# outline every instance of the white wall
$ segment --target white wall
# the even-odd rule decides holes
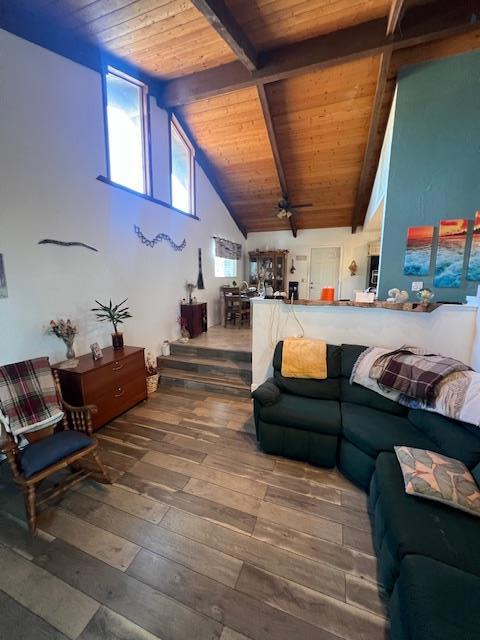
[[[85,353],[90,343],[97,341],[103,346],[110,345],[110,331],[107,325],[97,323],[89,310],[94,304],[94,298],[119,300],[128,297],[133,317],[124,327],[126,344],[146,346],[158,353],[160,342],[178,335],[179,300],[185,296],[184,282],[197,279],[197,249],[203,249],[203,270],[206,289],[196,293],[198,299],[208,303],[209,325],[219,322],[219,287],[227,281],[214,277],[213,234],[245,244],[244,240],[201,169],[197,170],[197,212],[200,222],[97,181],[95,176],[106,173],[102,103],[101,78],[99,74],[1,30],[0,31],[0,252],[4,254],[9,297],[0,301],[0,364],[40,355],[50,355],[52,362],[65,357],[64,345],[57,338],[45,335],[45,328],[51,318],[70,317],[80,326],[80,334],[75,343],[76,353]],[[167,120],[165,113],[157,108],[152,100],[152,135],[155,196],[166,199],[169,193]],[[133,224],[138,224],[149,239],[160,232],[168,233],[177,242],[187,239],[187,249],[176,253],[165,243],[150,248],[143,246],[133,232]],[[65,248],[37,243],[44,238],[84,242],[98,248],[98,254],[82,248]]]
[[[253,305],[252,376],[252,390],[256,388],[272,374],[272,361],[274,349],[278,341],[286,337],[301,335],[303,329],[305,337],[321,339],[331,344],[356,344],[397,348],[405,344],[424,347],[438,353],[453,357],[479,368],[480,336],[476,329],[477,307],[445,305],[430,313],[403,312],[377,308],[287,305],[279,301],[255,299]]]
[[[248,235],[247,244],[248,251],[259,249],[289,249],[288,266],[287,272],[289,280],[300,281],[300,298],[308,298],[310,254],[312,248],[328,247],[337,246],[341,248],[342,257],[340,271],[340,290],[336,292],[336,298],[350,299],[356,289],[363,290],[366,286],[368,250],[368,244],[379,239],[379,232],[359,232],[352,235],[350,227],[335,228],[299,230],[295,239],[290,230],[267,232],[256,232]],[[358,264],[358,271],[356,276],[351,277],[348,267],[353,259]],[[289,274],[293,258],[296,269],[295,274]],[[306,256],[308,261],[298,261],[296,256]]]

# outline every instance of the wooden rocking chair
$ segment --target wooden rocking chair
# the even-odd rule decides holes
[[[42,392],[50,394],[49,400],[57,398],[59,411],[47,419],[32,424],[21,429],[21,434],[28,440],[28,445],[20,449],[17,442],[18,434],[12,433],[11,425],[12,411],[9,416],[2,407],[0,394],[0,452],[5,453],[16,484],[23,489],[28,526],[31,532],[35,534],[37,519],[37,508],[49,501],[61,495],[89,476],[95,475],[97,480],[106,483],[112,482],[107,471],[100,458],[97,449],[98,443],[93,434],[91,415],[97,411],[95,406],[74,407],[63,401],[57,373],[52,374],[47,357],[0,368],[0,383],[6,389],[4,371],[13,367],[23,367],[22,371],[28,369],[28,401],[43,402]],[[41,492],[36,493],[39,483],[53,474],[68,467],[73,474],[63,482]],[[9,390],[12,401],[11,409],[16,403],[13,388],[18,379],[15,379]],[[41,370],[41,382],[35,379],[35,370]]]

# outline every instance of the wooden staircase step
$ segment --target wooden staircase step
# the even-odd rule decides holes
[[[179,369],[187,371],[194,371],[205,374],[228,375],[238,376],[247,382],[251,382],[251,362],[209,358],[206,358],[181,355],[172,355],[167,357],[162,356],[158,358],[159,368],[170,368]]]
[[[198,357],[204,359],[217,359],[233,361],[251,362],[252,355],[250,351],[230,349],[225,349],[195,346],[191,343],[182,343],[177,341],[170,344],[171,354],[175,356],[181,356]]]
[[[238,377],[232,377],[208,375],[197,372],[173,368],[165,368],[160,370],[160,385],[165,384],[177,385],[196,388],[203,388],[211,392],[231,393],[245,397],[250,397],[250,384]]]

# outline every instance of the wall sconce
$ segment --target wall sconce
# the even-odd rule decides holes
[[[352,260],[349,266],[348,267],[351,276],[355,276],[356,275],[358,270],[358,266],[355,260]]]

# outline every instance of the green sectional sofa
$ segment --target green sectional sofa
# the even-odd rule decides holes
[[[344,475],[369,493],[369,503],[380,573],[386,591],[391,594],[392,640],[461,640],[480,639],[480,611],[476,604],[480,595],[480,518],[438,503],[406,494],[402,474],[394,450],[395,446],[405,445],[434,451],[463,461],[480,484],[480,429],[421,410],[410,410],[370,390],[350,382],[352,369],[359,355],[367,347],[356,345],[327,346],[327,380],[284,378],[281,374],[283,341],[276,345],[273,361],[274,376],[252,393],[257,439],[265,452],[310,462],[318,466],[332,467],[337,465]]]

